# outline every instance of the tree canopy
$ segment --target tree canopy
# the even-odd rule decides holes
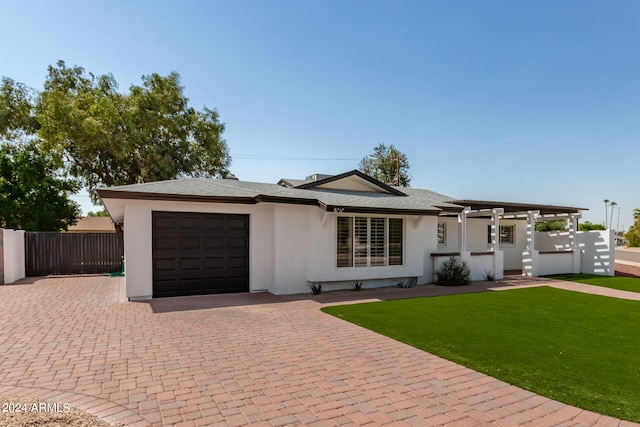
[[[586,221],[582,223],[579,223],[578,227],[578,231],[585,231],[600,230],[604,230],[606,229],[604,225],[595,223],[592,223],[588,221]]]
[[[535,230],[539,232],[562,231],[566,229],[567,225],[567,221],[562,219],[558,220],[554,220],[538,222],[535,225]]]
[[[30,231],[58,231],[74,224],[80,214],[80,208],[78,204],[68,199],[68,194],[72,194],[79,190],[79,184],[74,180],[65,179],[59,175],[57,166],[52,160],[40,152],[34,144],[26,144],[10,145],[4,142],[0,147],[0,228],[20,229]]]
[[[209,176],[226,177],[229,173],[230,158],[226,142],[221,136],[224,130],[217,111],[204,107],[199,111],[189,106],[177,72],[164,77],[156,73],[142,77],[142,85],[132,85],[128,93],[119,93],[117,81],[109,74],[97,76],[78,66],[69,67],[61,60],[54,66],[49,66],[43,90],[35,95],[23,85],[8,78],[3,78],[0,93],[0,135],[11,141],[21,135],[36,141],[37,146],[88,188],[94,202],[97,198],[94,188],[155,181],[190,176]]]
[[[359,170],[364,173],[386,184],[405,187],[409,186],[410,180],[408,173],[409,167],[409,163],[406,155],[395,148],[393,144],[388,147],[383,144],[379,144],[370,155],[364,157],[359,164]]]

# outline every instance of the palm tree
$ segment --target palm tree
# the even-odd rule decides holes
[[[635,223],[636,231],[639,236],[640,236],[640,208],[635,208],[633,212],[633,216]]]
[[[607,199],[604,200],[605,206],[605,225],[604,223],[605,229],[609,228],[607,226],[608,212],[608,208],[609,200]]]
[[[612,227],[613,229],[613,216],[615,207],[617,204],[616,202],[612,201],[610,204],[612,210],[611,211],[611,215],[609,223],[611,229]]]

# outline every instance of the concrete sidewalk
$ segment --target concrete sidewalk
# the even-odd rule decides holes
[[[280,297],[268,294],[243,294],[178,298],[135,303],[126,301],[122,278],[101,277],[68,277],[31,280],[0,288],[0,395],[33,396],[53,402],[69,403],[118,425],[149,426],[331,425],[498,426],[529,425],[629,426],[634,424],[572,407],[534,394],[320,312],[321,306],[367,300],[402,298],[465,291],[484,291],[493,287],[543,285],[546,281],[518,279],[501,283],[477,283],[463,289],[423,286],[410,289],[389,289],[325,294],[316,299],[309,296]]]

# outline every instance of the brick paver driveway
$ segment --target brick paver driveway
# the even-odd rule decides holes
[[[407,290],[335,294],[315,299],[308,297],[278,297],[268,294],[242,294],[159,300],[137,303],[125,301],[122,279],[101,277],[72,277],[31,280],[0,288],[0,395],[34,396],[51,401],[65,402],[104,418],[116,425],[354,425],[447,425],[451,426],[502,425],[633,425],[546,399],[319,312],[322,304],[341,299],[381,297],[406,296],[442,292],[428,286]]]

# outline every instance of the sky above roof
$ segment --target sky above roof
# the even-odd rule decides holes
[[[640,3],[634,0],[601,2],[591,1],[381,1],[366,0],[286,1],[112,1],[102,4],[80,1],[3,2],[0,38],[4,40],[0,74],[41,90],[49,65],[61,59],[97,74],[112,73],[124,92],[145,74],[178,72],[192,106],[218,109],[233,162],[230,170],[242,180],[275,183],[281,178],[303,178],[314,173],[337,174],[357,168],[359,160],[381,143],[394,145],[409,157],[411,184],[461,199],[491,200],[587,207],[582,219],[603,224],[605,215],[604,198],[616,202],[620,208],[619,230],[632,224],[632,209],[640,207],[637,173],[640,160],[640,24]],[[93,209],[86,193],[77,197],[86,212]],[[615,209],[613,221],[615,229],[619,212]]]

